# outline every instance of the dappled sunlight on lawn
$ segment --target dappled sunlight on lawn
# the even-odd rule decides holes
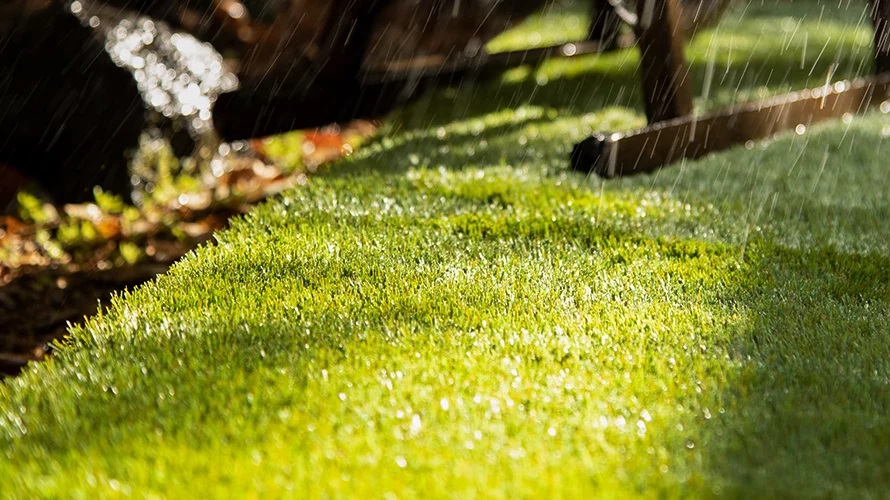
[[[168,275],[116,300],[113,309],[76,330],[55,358],[0,387],[0,474],[26,491],[50,495],[131,492],[186,494],[200,484],[211,496],[250,490],[268,496],[367,496],[396,491],[407,496],[818,496],[866,496],[886,489],[890,355],[890,264],[885,146],[888,117],[880,113],[822,126],[634,178],[606,181],[567,170],[570,145],[595,130],[635,127],[643,122],[631,84],[636,79],[626,52],[519,71],[499,82],[435,93],[398,114],[366,147],[257,208],[176,265]],[[751,93],[772,82],[768,70],[787,66],[801,56],[756,50],[747,74],[734,80]],[[848,70],[863,58],[849,39],[823,63],[842,57]],[[727,23],[768,23],[769,6],[752,8]],[[702,55],[709,35],[703,34],[690,50]],[[789,79],[796,85],[810,81],[805,69]],[[625,88],[626,102],[614,102],[616,88]],[[707,62],[692,65],[700,77]]]

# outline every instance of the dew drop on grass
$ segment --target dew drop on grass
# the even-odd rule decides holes
[[[422,427],[422,423],[421,419],[419,415],[415,414],[412,418],[410,428],[412,435],[416,435],[421,431]]]

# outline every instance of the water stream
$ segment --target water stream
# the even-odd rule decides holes
[[[74,0],[68,4],[68,9],[84,25],[96,30],[105,41],[105,50],[116,65],[131,72],[147,109],[149,125],[140,141],[140,150],[135,153],[132,175],[135,201],[141,201],[141,191],[151,192],[156,174],[139,159],[147,151],[156,151],[169,145],[172,136],[187,134],[193,145],[181,163],[183,168],[201,171],[207,170],[218,177],[224,171],[230,155],[245,148],[243,144],[229,145],[220,141],[213,127],[212,108],[219,94],[236,91],[239,85],[238,77],[227,68],[224,58],[211,44],[202,41],[187,33],[174,30],[165,23],[140,15],[101,8],[101,3],[88,0]]]

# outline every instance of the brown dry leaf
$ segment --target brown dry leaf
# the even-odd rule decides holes
[[[123,238],[122,229],[122,222],[118,215],[109,214],[103,211],[98,205],[91,203],[85,203],[81,204],[68,204],[63,207],[64,213],[74,218],[91,222],[102,238],[106,240],[115,240]]]
[[[12,216],[7,215],[0,217],[0,238],[7,236],[29,234],[29,226],[24,223],[20,220]]]
[[[111,215],[106,215],[94,222],[94,224],[97,230],[102,237],[108,240],[114,240],[122,238],[122,225],[119,217]]]
[[[335,129],[323,129],[305,133],[305,140],[314,144],[318,148],[324,148],[339,149],[344,145],[344,140],[339,127]]]

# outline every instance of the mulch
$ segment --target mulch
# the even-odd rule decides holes
[[[100,308],[108,305],[113,294],[121,290],[137,286],[166,271],[171,262],[149,262],[135,265],[104,270],[76,270],[60,268],[39,268],[23,270],[0,286],[0,378],[17,374],[30,362],[44,359],[52,350],[52,342],[65,336],[70,325],[82,322],[86,316],[96,314]]]

